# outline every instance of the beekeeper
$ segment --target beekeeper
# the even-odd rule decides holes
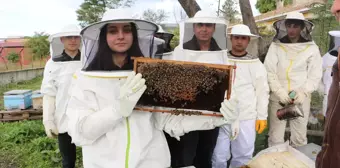
[[[230,164],[230,167],[240,167],[247,164],[251,160],[254,150],[256,131],[261,134],[267,126],[268,107],[269,97],[269,89],[266,70],[261,61],[255,56],[250,55],[246,50],[251,40],[255,40],[259,36],[251,34],[249,27],[242,24],[233,26],[229,34],[231,42],[232,48],[228,53],[229,62],[237,66],[235,76],[235,80],[237,80],[238,86],[232,86],[237,88],[236,93],[238,96],[238,103],[236,107],[240,115],[237,121],[230,125],[223,126],[219,129],[219,133],[212,161],[213,163],[213,168],[226,168],[228,160],[232,157]]]
[[[63,168],[75,168],[76,152],[76,146],[71,142],[71,138],[67,131],[68,120],[65,114],[69,98],[68,93],[73,75],[77,69],[81,68],[80,55],[80,47],[81,43],[80,30],[77,25],[68,25],[62,29],[59,33],[54,34],[49,37],[51,59],[49,59],[45,67],[43,79],[41,87],[41,92],[43,95],[43,122],[47,136],[51,138],[56,137],[58,138],[59,148],[62,158],[62,162]]]
[[[84,168],[110,168],[114,167],[121,168],[164,168],[170,166],[170,155],[168,146],[164,135],[163,130],[173,137],[179,137],[192,130],[198,130],[211,129],[226,123],[232,123],[237,118],[237,114],[234,109],[235,102],[225,100],[222,104],[221,113],[226,117],[179,116],[168,114],[143,112],[134,110],[135,105],[143,93],[146,89],[145,81],[140,74],[135,74],[133,70],[133,63],[131,56],[143,56],[140,46],[139,40],[154,35],[158,28],[156,24],[144,20],[134,19],[132,16],[131,9],[122,9],[110,9],[104,13],[102,20],[86,27],[81,32],[84,42],[84,52],[81,53],[85,60],[83,69],[74,75],[74,89],[72,90],[70,102],[67,109],[67,115],[69,118],[69,132],[75,144],[82,147],[83,159]],[[149,44],[148,49],[152,44],[152,38]]]
[[[206,11],[198,11],[193,18],[186,19],[184,22],[180,23],[180,41],[179,46],[176,47],[174,51],[171,59],[179,61],[185,61],[205,63],[216,64],[228,64],[226,44],[226,34],[227,24],[223,18],[219,18],[212,14]],[[219,129],[216,128],[211,130],[197,131],[193,131],[181,137],[180,138],[180,142],[168,137],[169,146],[171,153],[172,164],[171,167],[175,168],[185,166],[191,166],[193,165],[197,168],[202,168],[212,167],[211,159],[213,154],[213,151],[215,147]]]
[[[316,159],[316,163],[315,168],[321,168],[340,167],[340,161],[339,157],[340,149],[338,140],[340,133],[339,127],[340,123],[340,106],[339,102],[340,100],[339,96],[340,80],[339,81],[340,75],[339,71],[340,67],[339,60],[338,58],[332,68],[332,83],[330,87],[327,105],[327,114],[325,122],[325,129],[324,127],[325,133],[323,139],[322,148]],[[340,23],[340,0],[335,0],[331,9],[331,12],[336,16],[336,20]]]
[[[270,98],[269,111],[270,126],[269,135],[269,146],[284,143],[284,136],[286,125],[286,120],[279,120],[276,114],[277,110],[283,107],[279,103],[287,104],[293,101],[288,94],[292,91],[295,91],[294,103],[302,110],[304,116],[290,121],[291,137],[290,136],[291,144],[296,147],[307,144],[307,136],[306,138],[307,125],[310,109],[311,93],[317,89],[322,75],[322,61],[318,47],[313,41],[311,35],[313,24],[305,19],[302,13],[296,12],[292,12],[287,14],[286,18],[275,22],[273,25],[276,30],[276,35],[269,49],[264,63],[268,73],[268,80],[271,92]]]
[[[323,102],[323,112],[324,116],[326,116],[327,104],[328,98],[328,94],[332,81],[332,75],[331,77],[332,72],[332,68],[338,56],[338,50],[340,46],[340,31],[331,31],[329,32],[330,40],[329,51],[322,57],[323,63],[323,74],[322,81],[324,97]]]

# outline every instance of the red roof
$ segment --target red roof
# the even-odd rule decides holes
[[[5,48],[20,48],[24,47],[24,42],[2,42],[1,44],[0,42],[0,47]]]

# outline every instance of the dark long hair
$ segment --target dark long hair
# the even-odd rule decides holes
[[[98,50],[93,59],[85,69],[85,71],[89,71],[102,70],[104,71],[117,70],[117,66],[115,65],[114,65],[112,56],[115,52],[111,50],[108,44],[107,43],[107,37],[106,39],[107,32],[107,28],[108,24],[106,24],[106,25],[102,27],[100,32],[99,39]],[[131,56],[139,57],[140,56],[144,56],[141,51],[139,47],[138,37],[136,25],[134,23],[130,23],[132,28],[133,42],[131,46],[127,51],[127,64],[132,64]]]

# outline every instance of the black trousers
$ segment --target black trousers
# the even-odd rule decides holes
[[[69,133],[58,134],[58,140],[59,148],[62,158],[62,167],[65,168],[75,168],[76,156],[76,146],[72,143],[71,142],[71,137],[67,134]]]
[[[212,163],[211,161],[214,149],[216,145],[217,137],[218,139],[219,128],[216,128],[212,130],[199,131],[195,131],[188,133],[181,137],[179,142],[174,138],[170,137],[167,133],[166,135],[171,155],[171,167],[176,168],[195,165],[196,168],[212,168]]]

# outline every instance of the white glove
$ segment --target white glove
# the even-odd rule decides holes
[[[289,96],[288,92],[284,91],[286,90],[281,89],[275,94],[279,97],[279,101],[284,104],[288,104],[292,102],[292,100]]]
[[[294,104],[302,104],[304,102],[307,95],[303,90],[298,90],[297,92],[296,90],[296,95],[294,99]]]
[[[220,111],[224,117],[224,120],[226,120],[226,123],[229,124],[233,123],[237,118],[238,118],[239,114],[236,110],[236,108],[235,110],[237,104],[236,102],[236,98],[230,98],[229,100],[225,99],[222,103],[221,106]]]
[[[53,122],[49,121],[50,122],[45,122],[44,124],[45,130],[45,134],[46,132],[47,137],[52,138],[56,138],[58,134],[58,130],[56,126]]]
[[[43,98],[43,121],[46,133],[49,138],[54,138],[57,134],[58,136],[58,130],[55,124],[54,123],[54,116],[56,107],[55,106],[55,97],[53,96],[44,95]]]
[[[120,89],[119,104],[120,102],[120,109],[119,111],[122,116],[127,117],[131,114],[135,106],[142,95],[146,89],[145,80],[146,79],[143,79],[141,74],[137,74],[133,71],[128,77],[126,81]]]
[[[231,134],[231,138],[229,139],[234,140],[238,137],[239,133],[239,127],[240,129],[239,123],[240,123],[238,119],[232,123],[231,126],[231,132],[232,130]]]

